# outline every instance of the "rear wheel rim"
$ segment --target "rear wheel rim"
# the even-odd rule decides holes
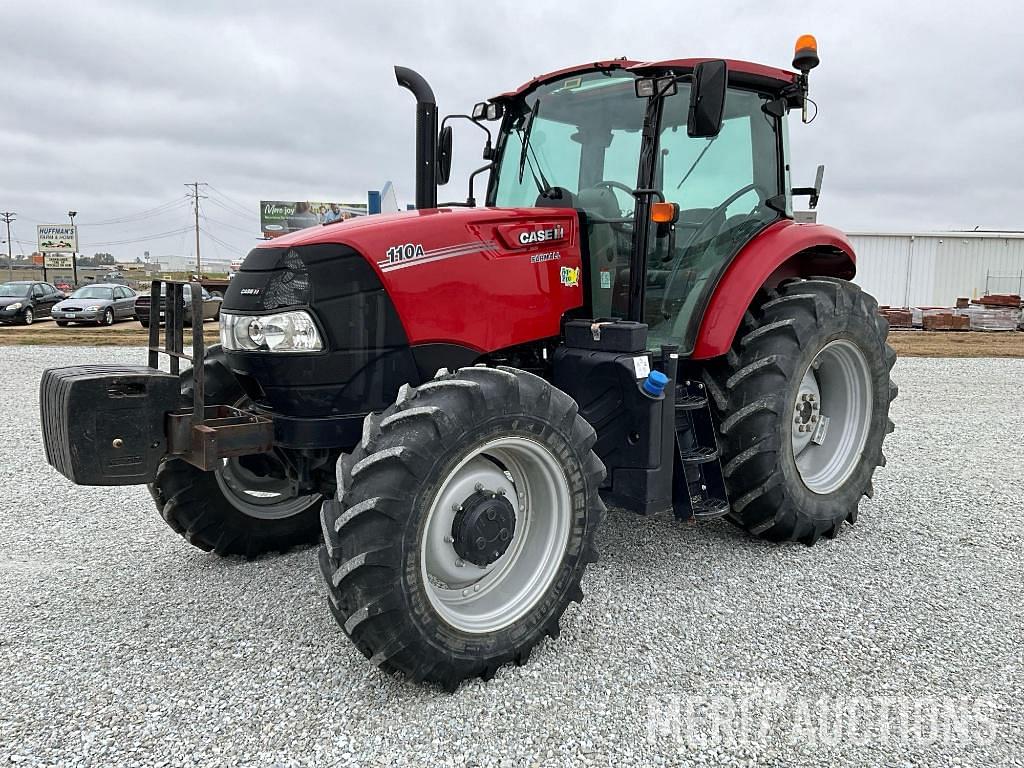
[[[843,485],[861,463],[871,424],[873,405],[870,368],[862,351],[854,342],[844,339],[828,342],[817,354],[804,373],[794,401],[791,418],[793,456],[802,481],[809,490],[820,495],[832,493]]]
[[[490,441],[470,452],[444,480],[434,498],[423,527],[420,551],[420,568],[426,594],[434,610],[446,623],[464,632],[477,634],[492,633],[513,624],[535,608],[546,596],[560,568],[568,545],[573,506],[565,473],[555,456],[540,443],[524,437],[505,437]],[[461,559],[453,544],[453,522],[461,504],[476,492],[490,492],[506,498],[515,510],[515,530],[502,555],[484,567]]]

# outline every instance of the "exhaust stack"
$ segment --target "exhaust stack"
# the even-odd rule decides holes
[[[411,69],[395,65],[395,74],[399,85],[413,93],[416,99],[416,175],[415,204],[417,209],[437,208],[436,168],[437,116],[435,96],[427,81],[419,74]]]

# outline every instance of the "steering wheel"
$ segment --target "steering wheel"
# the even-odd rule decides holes
[[[596,188],[604,187],[610,190],[618,189],[626,193],[635,204],[634,190],[633,188],[621,182],[610,180],[603,180],[593,185]]]
[[[688,240],[688,244],[698,242],[703,234],[712,224],[719,220],[724,221],[724,215],[729,207],[737,200],[752,191],[757,191],[757,186],[752,183],[744,186],[730,195],[721,203],[715,207],[693,233]],[[667,314],[667,306],[671,296],[671,288],[684,259],[680,257],[674,266],[666,282],[661,308],[662,316]]]

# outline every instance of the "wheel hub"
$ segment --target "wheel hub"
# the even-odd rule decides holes
[[[503,489],[493,492],[480,488],[463,502],[453,521],[452,528],[453,548],[462,559],[481,567],[485,567],[498,560],[509,547],[516,527],[515,509],[505,496]]]

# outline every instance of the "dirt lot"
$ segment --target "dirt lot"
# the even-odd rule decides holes
[[[1024,332],[930,332],[901,330],[890,332],[890,342],[899,355],[911,357],[955,357],[964,358],[1003,357],[1024,358]],[[51,321],[41,321],[30,327],[20,326],[0,326],[0,345],[105,346],[145,346],[148,332],[136,321],[120,323],[112,327],[73,326],[59,328]],[[207,345],[218,341],[217,324],[208,321],[203,329]],[[189,339],[189,328],[185,337]]]
[[[14,326],[0,325],[0,345],[100,346],[146,346],[148,329],[144,329],[137,321],[122,322],[109,327],[78,325],[59,327],[51,320],[41,320],[31,326]],[[218,339],[218,323],[207,322],[204,327],[204,337],[207,344],[216,343]],[[185,328],[186,345],[191,337],[190,328]]]

